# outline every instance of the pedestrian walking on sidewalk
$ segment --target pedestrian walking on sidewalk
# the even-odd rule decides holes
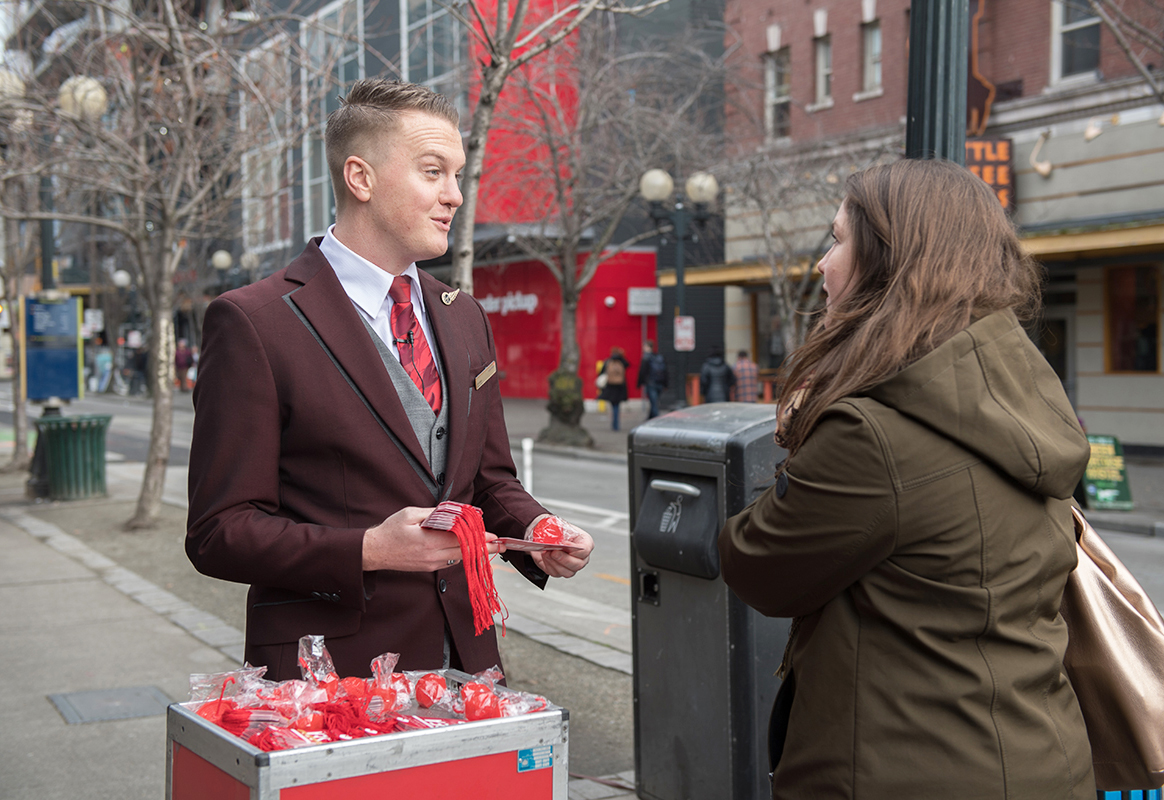
[[[194,364],[193,354],[186,339],[183,338],[178,340],[175,352],[175,367],[180,391],[185,392],[189,391],[189,371]]]
[[[780,674],[783,678],[772,719],[773,798],[1011,798],[1015,800],[1094,800],[1095,788],[1087,730],[1062,662],[1068,634],[1059,606],[1077,552],[1069,497],[1088,461],[1089,447],[1058,379],[1020,325],[1038,311],[1042,270],[1025,252],[991,188],[960,166],[940,161],[905,160],[850,175],[833,224],[834,243],[818,264],[827,297],[823,320],[784,366],[776,439],[789,451],[774,486],[724,526],[719,542],[723,578],[740,599],[767,615],[795,618]]]
[[[356,81],[326,125],[325,144],[336,204],[336,223],[287,267],[262,281],[221,295],[207,309],[194,401],[196,412],[191,452],[187,553],[200,572],[249,585],[245,657],[275,681],[299,677],[297,642],[305,634],[323,634],[340,676],[369,676],[371,659],[388,651],[400,654],[398,669],[415,670],[452,666],[473,673],[501,663],[493,629],[475,635],[474,615],[457,536],[420,527],[439,500],[472,504],[482,510],[489,553],[502,551],[493,534],[522,539],[548,513],[520,487],[500,406],[494,344],[483,307],[471,296],[439,282],[415,263],[445,254],[453,215],[462,202],[458,181],[465,162],[457,112],[449,100],[425,87],[377,79]],[[539,588],[551,577],[570,577],[586,565],[593,543],[587,534],[570,526],[578,551],[503,552],[503,557]]]
[[[619,420],[620,404],[628,399],[626,380],[629,363],[625,357],[623,348],[614,345],[607,360],[603,363],[600,373],[601,386],[598,399],[608,402],[611,406],[611,430],[619,431]]]
[[[652,419],[659,415],[659,398],[662,391],[667,388],[669,383],[666,362],[662,355],[656,352],[653,340],[647,340],[644,345],[643,358],[638,374],[637,385],[646,395],[649,405],[648,419]]]
[[[731,366],[727,364],[724,358],[724,349],[722,345],[715,345],[701,366],[700,381],[700,390],[703,402],[707,403],[722,402],[728,401],[736,379]]]
[[[758,373],[758,365],[749,358],[748,351],[740,350],[732,367],[735,378],[735,383],[732,394],[732,399],[740,402],[757,403],[759,390]]]

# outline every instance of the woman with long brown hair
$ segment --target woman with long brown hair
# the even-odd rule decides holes
[[[1089,446],[1056,376],[1019,324],[1038,312],[1041,270],[1022,250],[1010,222],[988,186],[962,168],[946,162],[907,160],[853,174],[834,224],[835,243],[819,264],[828,297],[823,319],[785,366],[776,438],[789,452],[773,487],[726,525],[719,538],[723,577],[739,597],[764,614],[796,618],[785,659],[773,739],[774,798],[1054,798],[1095,798],[1090,749],[1077,700],[1061,665],[1068,634],[1058,610],[1068,573],[1076,564],[1069,498],[1088,461]]]

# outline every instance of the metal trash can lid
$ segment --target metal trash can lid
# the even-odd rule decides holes
[[[112,415],[76,415],[74,416],[43,416],[32,420],[39,430],[60,430],[74,428],[102,427],[110,423]]]
[[[668,456],[699,460],[723,461],[729,447],[735,444],[744,444],[765,435],[772,436],[775,431],[775,406],[768,404],[727,402],[698,405],[680,409],[644,422],[632,430],[628,443],[631,452],[635,454]]]

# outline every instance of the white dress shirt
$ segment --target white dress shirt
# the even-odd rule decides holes
[[[391,310],[394,303],[387,293],[396,277],[351,250],[334,236],[334,225],[331,225],[320,245],[320,250],[332,267],[346,293],[356,308],[399,361],[399,353],[391,329]],[[416,263],[411,263],[404,272],[411,280],[411,301],[415,315],[428,342],[435,361],[437,352],[425,309]]]

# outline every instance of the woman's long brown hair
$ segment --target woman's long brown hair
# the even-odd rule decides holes
[[[779,442],[789,450],[789,464],[827,407],[843,398],[872,388],[927,354],[978,319],[1009,307],[1022,319],[1031,319],[1040,310],[1043,267],[1022,252],[1015,230],[993,192],[982,180],[954,163],[932,160],[904,160],[853,174],[847,179],[845,203],[854,262],[851,290],[830,308],[828,325],[818,324],[782,369],[781,408],[789,408],[797,389],[808,386],[800,407],[782,422]]]

